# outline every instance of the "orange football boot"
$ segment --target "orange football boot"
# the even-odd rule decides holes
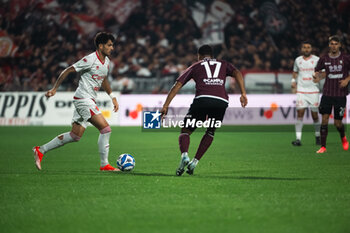
[[[347,139],[345,135],[342,139],[342,145],[344,150],[348,150],[349,148],[349,141],[348,143]]]
[[[41,148],[38,146],[36,146],[32,148],[32,149],[34,153],[35,164],[38,170],[41,170],[41,162],[44,155],[39,149]]]
[[[109,164],[105,165],[107,166],[101,167],[100,166],[100,170],[103,171],[120,171],[120,169],[116,168],[115,168]]]
[[[317,151],[315,152],[318,153],[325,153],[326,151],[326,147],[323,147],[323,146]]]

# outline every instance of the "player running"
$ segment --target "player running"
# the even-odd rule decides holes
[[[320,58],[315,69],[314,82],[319,82],[322,78],[319,72],[324,69],[326,70],[325,82],[319,110],[322,115],[321,132],[321,147],[316,153],[326,153],[326,143],[328,131],[328,125],[329,117],[332,111],[334,107],[334,124],[338,131],[339,132],[342,144],[344,150],[348,150],[349,144],[345,135],[344,124],[343,126],[342,120],[345,112],[346,104],[346,97],[348,93],[348,86],[350,79],[349,70],[350,72],[350,56],[343,54],[340,50],[341,46],[341,42],[338,36],[331,36],[329,39],[329,47],[330,49],[328,54]]]
[[[219,121],[223,120],[225,112],[229,102],[227,93],[225,89],[225,85],[226,77],[229,76],[235,77],[240,88],[241,92],[240,102],[243,108],[247,105],[247,99],[242,74],[231,64],[223,60],[217,60],[213,58],[212,48],[208,45],[202,45],[198,50],[198,59],[199,61],[193,64],[182,74],[177,78],[176,82],[170,91],[168,95],[161,111],[163,115],[167,114],[168,108],[172,100],[184,84],[185,85],[189,80],[193,79],[196,84],[196,95],[184,120],[185,124],[193,119],[204,122],[207,119],[214,119]],[[215,131],[216,130],[215,126],[207,128],[207,129],[201,141],[195,156],[191,161],[188,155],[188,150],[190,142],[190,136],[196,128],[191,126],[182,128],[179,138],[179,143],[181,154],[180,164],[175,174],[181,177],[187,165],[187,173],[192,175],[199,161],[210,146],[213,140]]]
[[[86,56],[79,61],[64,70],[59,76],[53,88],[44,95],[49,98],[55,95],[58,88],[70,73],[79,72],[80,76],[79,85],[74,95],[73,100],[75,108],[73,115],[71,131],[62,134],[56,137],[49,142],[41,146],[35,146],[33,149],[36,167],[41,171],[41,162],[44,155],[49,151],[71,142],[78,142],[83,135],[88,121],[100,131],[98,141],[98,145],[101,165],[99,170],[106,171],[116,171],[120,170],[111,166],[108,161],[109,145],[109,140],[111,133],[111,128],[96,105],[97,92],[101,86],[105,90],[112,100],[115,113],[119,107],[116,98],[113,94],[109,83],[107,79],[110,61],[108,57],[112,52],[114,39],[113,35],[105,32],[101,32],[96,35],[94,40],[96,48],[96,51]]]
[[[320,57],[311,54],[312,50],[312,46],[310,42],[304,41],[301,48],[302,55],[296,58],[294,63],[292,83],[291,84],[292,88],[297,88],[297,98],[296,102],[297,116],[297,120],[295,126],[296,136],[296,140],[292,141],[292,145],[297,146],[301,146],[301,142],[303,122],[303,118],[305,113],[305,109],[309,107],[311,111],[312,118],[314,123],[316,143],[317,145],[321,145],[320,138],[320,126],[318,114],[319,98],[320,87],[319,83],[313,82],[312,76],[317,63]]]

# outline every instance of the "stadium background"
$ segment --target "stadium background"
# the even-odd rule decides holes
[[[323,55],[327,50],[327,40],[330,35],[339,35],[343,40],[345,52],[350,50],[349,1],[344,0],[272,1],[217,1],[209,0],[185,1],[158,0],[106,1],[93,0],[85,1],[46,0],[22,1],[18,0],[3,0],[0,12],[0,38],[1,48],[0,91],[44,91],[51,87],[62,70],[82,57],[94,50],[93,37],[100,30],[110,31],[118,36],[112,60],[115,66],[111,68],[109,80],[113,82],[113,88],[124,93],[167,93],[176,76],[196,59],[196,50],[198,45],[205,42],[214,45],[216,57],[229,60],[244,73],[253,71],[274,72],[291,72],[294,60],[299,54],[301,41],[308,40],[313,44],[315,55]],[[276,79],[274,75],[267,84],[255,86],[256,80],[247,85],[248,93],[290,93],[289,85],[283,86],[286,78]],[[77,86],[78,76],[68,78],[61,87],[61,91],[74,91]],[[227,87],[230,93],[237,93],[236,83],[228,82]],[[193,93],[193,88],[185,88],[182,92]]]
[[[35,97],[50,89],[61,71],[94,50],[93,38],[98,31],[104,30],[112,32],[117,38],[110,68],[109,78],[113,91],[121,93],[120,103],[123,108],[117,115],[113,114],[108,105],[101,106],[106,117],[112,125],[136,125],[129,120],[141,124],[139,111],[142,107],[155,109],[160,107],[166,96],[154,94],[166,94],[180,73],[197,59],[196,52],[198,45],[208,43],[214,46],[215,56],[230,61],[243,72],[247,94],[271,94],[254,99],[248,107],[269,109],[271,105],[289,108],[294,106],[295,97],[291,96],[287,102],[279,103],[280,98],[277,94],[288,94],[292,92],[290,82],[294,59],[300,54],[300,42],[308,39],[314,46],[314,54],[321,55],[328,51],[327,40],[330,35],[338,34],[343,40],[343,49],[346,53],[350,49],[349,1],[210,1],[206,0],[196,1],[146,1],[136,0],[100,1],[94,0],[84,1],[42,0],[24,1],[12,0],[3,2],[0,21],[1,64],[0,75],[0,116],[2,125],[60,125],[64,122],[70,123],[71,97],[62,92],[72,92],[77,88],[79,74],[71,74],[60,87],[54,103]],[[230,107],[238,107],[235,95],[239,93],[235,80],[227,77],[226,88],[231,97]],[[188,94],[186,102],[190,102],[195,90],[195,83],[191,81],[181,89],[181,94]],[[39,120],[30,114],[35,108],[40,108],[43,103],[49,110],[41,117],[49,120]],[[271,118],[271,112],[255,110],[257,116],[249,122],[256,124],[268,114]],[[152,104],[136,94],[151,94],[156,103]],[[278,124],[294,124],[294,114],[283,122],[277,120]],[[133,98],[139,99],[138,104],[127,100]],[[223,122],[233,122],[237,119],[230,119]],[[57,101],[67,103],[57,105]],[[271,119],[264,124],[273,123]],[[310,10],[318,13],[310,14]],[[66,112],[60,113],[63,108]]]
[[[349,152],[341,149],[338,133],[330,125],[327,146],[327,154],[317,157],[312,124],[303,127],[303,146],[296,148],[289,143],[295,139],[295,94],[291,94],[290,83],[293,60],[299,55],[300,41],[311,40],[316,56],[328,52],[327,40],[330,35],[338,34],[344,42],[343,51],[350,52],[349,0],[228,1],[210,0],[187,1],[155,0],[88,0],[84,1],[50,0],[0,0],[0,232],[73,232],[150,232],[207,232],[276,233],[287,232],[310,233],[349,232],[350,204]],[[165,99],[165,95],[179,73],[196,59],[196,48],[199,43],[213,43],[216,56],[231,61],[243,72],[249,100],[249,108],[242,110],[247,118],[237,120],[234,113],[228,112],[229,120],[241,124],[262,124],[262,126],[223,126],[224,132],[217,132],[213,144],[201,161],[194,176],[175,177],[175,170],[178,164],[178,132],[157,133],[141,131],[140,126],[129,126],[141,124],[140,114],[144,107],[159,108]],[[34,145],[42,144],[61,133],[69,131],[72,113],[72,97],[79,78],[73,75],[64,82],[54,98],[46,100],[43,92],[52,87],[59,73],[66,67],[94,50],[93,37],[100,30],[112,31],[117,37],[116,49],[112,57],[114,66],[109,77],[121,107],[117,115],[112,115],[110,98],[102,91],[98,102],[105,117],[113,124],[110,145],[110,163],[114,165],[118,155],[126,152],[135,156],[136,166],[132,173],[103,173],[98,170],[99,158],[96,143],[99,133],[94,127],[88,127],[81,141],[49,152],[43,160],[43,171],[35,170],[31,150]],[[193,97],[193,83],[188,83],[172,104],[177,107],[188,107]],[[234,110],[239,108],[237,86],[230,79],[226,87],[230,94],[230,105]],[[202,137],[202,132],[192,134],[189,152],[192,158]],[[312,120],[306,116],[305,124]],[[29,125],[17,128],[13,125]]]

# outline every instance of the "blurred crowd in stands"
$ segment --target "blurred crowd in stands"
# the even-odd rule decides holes
[[[156,78],[160,80],[165,76],[174,78],[196,60],[197,41],[202,37],[204,27],[198,27],[193,17],[192,9],[199,6],[196,2],[209,8],[213,0],[182,1],[176,0],[136,0],[126,1],[80,0],[76,1],[60,0],[2,0],[0,12],[0,46],[3,51],[4,38],[9,38],[13,44],[13,53],[5,55],[2,50],[0,56],[0,91],[44,91],[51,87],[62,70],[94,50],[93,38],[96,32],[103,30],[114,33],[117,37],[114,53],[111,58],[113,62],[109,78],[114,89],[127,93],[132,93],[135,87],[135,78]],[[224,42],[214,46],[215,56],[229,61],[242,71],[252,70],[257,71],[292,71],[294,59],[299,55],[300,43],[306,40],[313,44],[315,55],[327,53],[329,36],[336,34],[343,38],[343,51],[350,52],[350,17],[349,10],[350,0],[296,0],[256,1],[251,0],[239,1],[222,1],[231,6],[234,13],[224,28]],[[112,7],[120,7],[113,2],[130,2],[129,12],[124,19],[117,19],[114,14],[121,14],[114,11]],[[63,83],[61,90],[72,91],[76,89],[79,79],[78,75],[72,75]],[[148,90],[152,93],[165,93],[168,89],[156,84]],[[234,85],[231,85],[231,92],[235,92]],[[276,17],[271,17],[273,11]]]

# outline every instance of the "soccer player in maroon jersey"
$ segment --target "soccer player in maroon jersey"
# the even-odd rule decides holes
[[[184,120],[185,126],[181,129],[181,133],[179,137],[179,143],[181,154],[181,159],[179,167],[176,171],[176,175],[181,176],[187,165],[187,173],[192,175],[196,166],[213,141],[216,126],[209,126],[206,131],[201,141],[195,156],[190,163],[188,154],[188,150],[190,142],[190,136],[197,126],[186,126],[187,122],[194,120],[203,122],[207,119],[214,119],[221,122],[223,120],[225,112],[229,102],[227,93],[225,89],[226,76],[230,76],[234,77],[239,85],[241,92],[240,102],[242,107],[246,106],[248,101],[242,75],[239,70],[235,68],[232,64],[223,60],[217,60],[213,58],[213,52],[211,46],[207,45],[202,45],[198,50],[198,62],[194,63],[177,78],[176,82],[170,91],[161,111],[163,115],[167,114],[168,108],[172,100],[184,84],[185,85],[189,80],[193,79],[196,84],[196,92],[195,97]]]
[[[349,70],[350,72],[350,56],[343,54],[340,50],[341,46],[341,42],[338,36],[331,36],[329,39],[329,53],[326,55],[320,58],[315,69],[314,82],[318,82],[322,79],[320,71],[325,70],[325,83],[323,89],[323,93],[320,104],[319,111],[322,115],[321,132],[321,147],[316,153],[322,153],[326,152],[326,142],[328,131],[328,125],[329,117],[334,107],[334,124],[340,134],[342,145],[344,150],[348,150],[349,144],[345,135],[344,124],[343,126],[342,120],[345,112],[346,104],[346,97],[348,93],[348,86],[350,79]]]

